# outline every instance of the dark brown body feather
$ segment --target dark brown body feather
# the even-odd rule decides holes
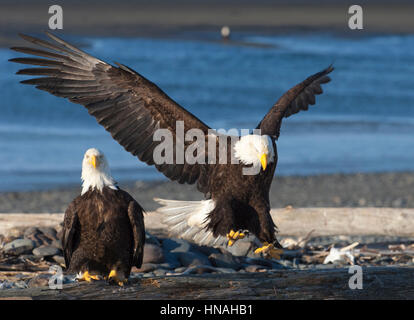
[[[116,270],[128,277],[132,266],[141,267],[143,255],[143,248],[145,241],[145,231],[143,215],[143,211],[139,204],[126,192],[122,190],[114,190],[104,186],[103,191],[91,190],[73,200],[65,212],[62,243],[67,271],[71,273],[83,272],[87,270],[92,273],[108,276],[110,270]]]
[[[16,51],[45,58],[15,58],[10,61],[42,67],[19,70],[19,74],[44,76],[22,81],[22,83],[35,85],[37,88],[85,106],[90,114],[128,151],[149,165],[153,165],[168,178],[180,183],[197,184],[198,189],[217,203],[215,210],[210,213],[209,227],[218,235],[224,235],[231,229],[247,229],[259,236],[262,241],[273,242],[275,226],[270,216],[269,191],[277,161],[277,155],[275,141],[279,136],[282,119],[303,110],[315,103],[315,96],[322,93],[321,85],[330,81],[328,74],[334,69],[330,67],[311,76],[286,92],[269,111],[256,128],[261,129],[261,134],[270,136],[274,144],[276,157],[267,170],[256,176],[242,176],[242,164],[189,164],[186,160],[183,164],[154,164],[153,151],[162,142],[152,139],[157,129],[169,129],[174,139],[174,161],[177,142],[176,127],[177,121],[184,121],[184,135],[189,130],[195,128],[200,129],[206,136],[205,147],[202,156],[208,163],[207,152],[209,127],[170,98],[157,86],[133,70],[120,64],[116,67],[95,58],[67,43],[53,35],[47,34],[53,43],[23,35],[23,39],[38,45],[44,49],[36,49],[24,47],[11,48]],[[193,142],[184,141],[184,153]],[[213,133],[218,139],[219,134]],[[233,151],[229,148],[228,155]]]

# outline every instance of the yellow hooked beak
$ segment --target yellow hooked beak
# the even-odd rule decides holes
[[[264,172],[266,170],[267,164],[267,155],[264,153],[260,155],[260,161]]]
[[[97,160],[96,156],[92,155],[90,161],[90,162],[95,169],[96,169],[96,168],[98,164],[98,158]]]

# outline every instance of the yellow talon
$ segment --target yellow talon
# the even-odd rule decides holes
[[[83,281],[84,280],[88,282],[91,282],[91,276],[87,270],[83,275],[82,279],[83,277]]]
[[[78,278],[79,281],[83,281],[90,282],[93,280],[100,280],[100,277],[97,275],[92,275],[88,272],[90,271],[85,271],[80,278]]]
[[[242,239],[245,237],[245,234],[239,231],[235,232],[234,230],[230,230],[230,232],[226,235],[229,240],[228,242],[228,246],[232,246],[235,242],[235,240]]]
[[[108,279],[115,278],[117,277],[117,273],[116,270],[111,270],[108,276]]]
[[[276,259],[280,259],[280,255],[284,252],[282,251],[284,250],[275,248],[273,244],[270,244],[266,242],[264,242],[262,247],[261,248],[257,248],[254,252],[256,254],[262,253],[271,257],[272,258]]]
[[[118,281],[118,285],[121,287],[123,287],[125,283],[126,284],[127,283],[127,279],[122,280],[124,281]]]
[[[126,284],[128,280],[122,275],[124,274],[119,275],[116,270],[111,270],[107,278],[108,281],[112,281],[111,280],[118,284],[118,285],[122,287]]]
[[[254,252],[255,254],[259,254],[260,252],[264,251],[269,248],[270,245],[267,242],[263,242],[263,246],[261,248],[257,248]]]

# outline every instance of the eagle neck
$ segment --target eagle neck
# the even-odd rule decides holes
[[[118,190],[118,188],[114,179],[108,173],[95,171],[89,171],[87,172],[83,172],[82,177],[83,182],[82,185],[82,189],[81,196],[90,190],[99,190],[101,193],[104,187],[109,187],[109,188],[114,190]]]

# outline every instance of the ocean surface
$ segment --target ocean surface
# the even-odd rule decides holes
[[[281,94],[310,75],[333,63],[335,70],[331,75],[332,81],[323,87],[325,93],[317,98],[317,103],[307,112],[302,112],[284,120],[278,145],[279,160],[276,175],[303,175],[329,173],[373,172],[414,170],[414,35],[380,35],[352,38],[326,33],[319,33],[264,36],[247,33],[238,35],[234,42],[226,43],[215,41],[215,35],[204,35],[203,39],[85,38],[64,37],[70,41],[82,44],[84,50],[110,63],[117,61],[134,69],[157,84],[170,96],[213,128],[254,128]],[[7,62],[10,58],[24,55],[2,48],[0,52],[0,191],[42,189],[80,183],[81,160],[87,148],[96,147],[104,151],[117,181],[164,179],[153,167],[149,167],[125,151],[82,107],[20,83],[26,77],[13,75],[21,66]]]

